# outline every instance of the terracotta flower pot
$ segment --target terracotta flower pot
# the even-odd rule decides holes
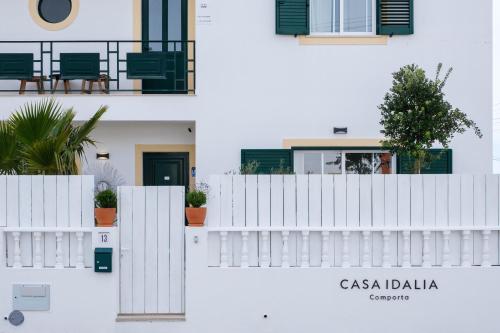
[[[190,226],[193,226],[200,227],[204,225],[204,223],[206,216],[207,208],[206,210],[206,207],[195,208],[189,207],[185,209],[189,227]]]
[[[101,227],[109,227],[113,226],[113,224],[116,218],[116,208],[95,208],[95,212],[96,226]]]

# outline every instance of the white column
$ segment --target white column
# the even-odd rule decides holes
[[[364,231],[362,232],[363,238],[363,249],[362,266],[365,267],[371,267],[370,252],[370,244],[369,244],[371,232],[369,231]]]
[[[263,231],[261,232],[262,240],[261,255],[261,259],[260,266],[263,267],[269,267],[270,265],[269,241],[269,239],[270,231]]]
[[[36,269],[40,269],[43,267],[42,264],[41,243],[42,232],[41,234],[41,232],[35,232],[33,233],[34,243],[34,254],[33,267]]]
[[[321,267],[325,268],[330,267],[329,256],[329,248],[330,232],[328,231],[322,231],[322,250],[321,263]]]
[[[63,233],[61,232],[56,232],[56,259],[55,268],[62,269],[60,268],[64,268],[63,257],[63,250],[62,245]]]
[[[83,232],[78,232],[76,233],[77,245],[77,249],[76,264],[76,268],[79,269],[83,269],[84,267],[84,262],[83,243],[83,239],[84,235]]]
[[[443,247],[442,262],[442,266],[445,267],[451,267],[451,257],[450,240],[450,236],[451,232],[448,230],[446,230],[442,232],[443,238]]]
[[[242,239],[241,252],[241,267],[243,268],[247,268],[249,267],[248,256],[248,242],[249,232],[247,231],[242,231],[241,234]]]
[[[431,232],[429,231],[424,231],[422,232],[423,236],[423,255],[422,266],[425,267],[431,267],[432,265],[430,255],[430,238]]]
[[[348,231],[343,231],[342,234],[343,243],[342,250],[342,267],[350,267],[349,245],[350,233],[349,231]]]
[[[469,267],[471,266],[470,247],[469,243],[470,237],[471,232],[469,230],[466,230],[462,231],[462,251],[461,266],[464,267]]]
[[[227,241],[228,232],[226,231],[221,231],[220,234],[220,240],[221,244],[220,253],[220,267],[225,268],[229,267],[228,266]]]
[[[20,237],[20,232],[12,232],[12,236],[14,241],[14,250],[13,248],[14,253],[13,264],[13,268],[22,268],[21,256]]]
[[[410,231],[406,231],[408,230],[402,232],[403,238],[403,252],[402,267],[406,268],[411,267],[410,244]]]
[[[281,267],[286,268],[290,267],[289,260],[289,231],[282,231],[282,254]]]
[[[390,239],[391,231],[383,231],[382,236],[383,234],[383,253],[382,266],[386,268],[390,268],[392,265],[391,266],[390,255],[390,242],[389,244]]]
[[[489,230],[483,230],[482,233],[482,261],[481,266],[488,267],[492,266],[491,265],[490,258],[490,254],[489,239],[491,231]]]
[[[302,230],[302,241],[301,260],[301,267],[309,267],[309,231],[304,230],[303,232]]]

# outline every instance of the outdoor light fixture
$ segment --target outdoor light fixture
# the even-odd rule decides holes
[[[333,132],[335,134],[347,134],[348,132],[348,128],[346,127],[334,127]]]
[[[98,152],[96,155],[96,159],[99,160],[109,160],[109,158],[110,154],[106,152],[100,153]]]

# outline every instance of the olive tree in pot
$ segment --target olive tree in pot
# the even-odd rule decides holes
[[[111,227],[116,219],[117,197],[115,193],[109,189],[99,192],[95,197],[95,212],[96,226],[101,227]]]
[[[203,185],[198,185],[197,187],[187,193],[186,200],[189,206],[186,209],[186,217],[188,221],[188,226],[203,226],[204,224],[207,212],[207,208],[202,206],[206,205],[207,199],[207,187]]]

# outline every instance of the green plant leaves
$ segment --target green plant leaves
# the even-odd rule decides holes
[[[416,159],[415,169],[418,173],[426,159],[425,150],[431,148],[436,141],[446,149],[456,133],[463,133],[468,129],[473,129],[477,137],[482,137],[482,133],[474,121],[468,118],[467,114],[452,106],[445,98],[443,89],[452,71],[451,67],[441,80],[442,63],[438,65],[435,78],[431,79],[427,77],[425,71],[417,65],[412,64],[403,67],[393,74],[393,84],[390,90],[384,97],[384,103],[379,106],[382,117],[380,123],[383,127],[385,138],[382,145],[393,153],[410,156]]]
[[[98,121],[108,108],[102,106],[95,115],[88,121],[78,126],[73,123],[75,116],[73,109],[62,110],[61,106],[54,99],[47,99],[34,103],[26,104],[10,116],[8,120],[0,123],[0,141],[3,143],[0,148],[0,174],[77,174],[78,170],[76,161],[77,157],[83,158],[85,146],[95,144],[89,135],[96,126]]]

